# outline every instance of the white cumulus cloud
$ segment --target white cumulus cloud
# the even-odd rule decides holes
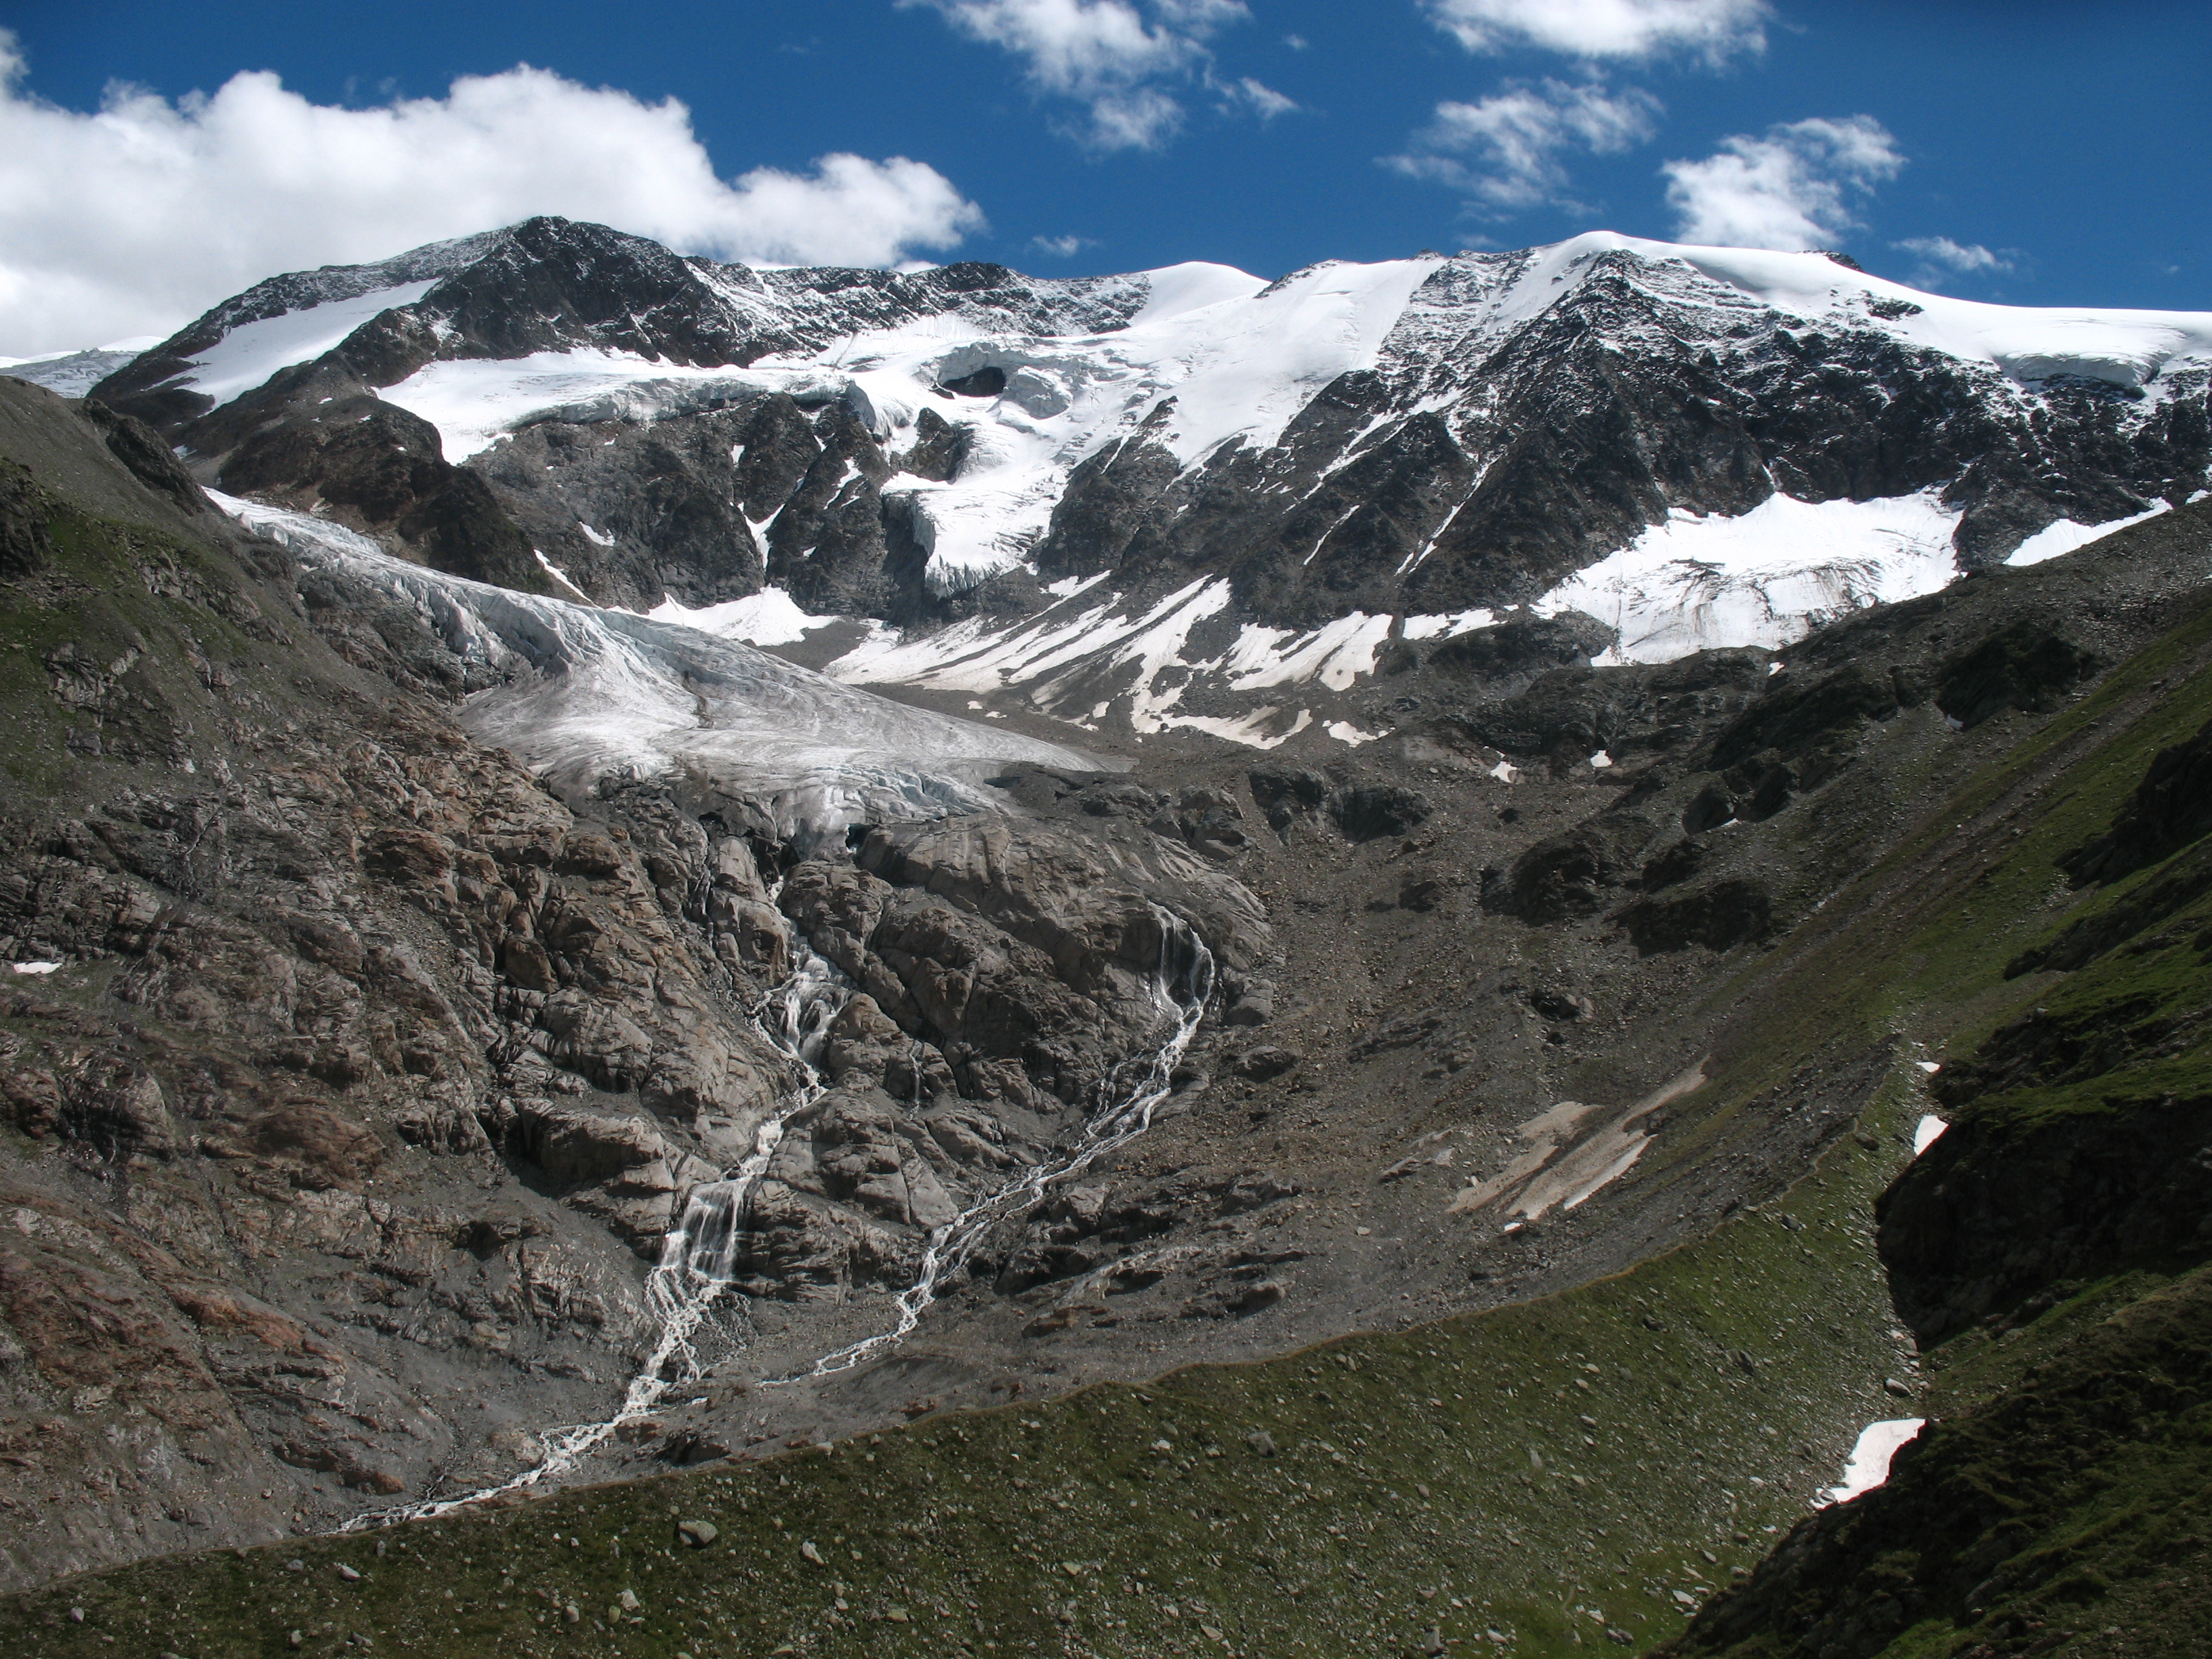
[[[1759,52],[1765,45],[1764,25],[1771,11],[1765,0],[1425,0],[1431,18],[1473,52],[1492,53],[1516,46],[1529,46],[1590,59],[1635,60],[1680,54],[1718,64],[1738,52]]]
[[[1945,268],[1955,273],[2006,272],[2014,269],[2012,261],[1979,244],[1962,245],[1946,236],[1907,239],[1892,244],[1897,249],[1916,254],[1929,265]]]
[[[1476,103],[1447,101],[1437,106],[1432,125],[1417,136],[1412,153],[1385,158],[1385,164],[1404,173],[1445,183],[1491,208],[1504,213],[1564,199],[1570,180],[1564,158],[1572,153],[1616,154],[1651,138],[1662,106],[1656,98],[1636,88],[1613,94],[1598,82],[1567,83],[1548,79],[1536,86],[1515,86]]]
[[[1030,246],[1037,252],[1056,258],[1072,258],[1081,251],[1097,245],[1094,240],[1071,234],[1056,236],[1038,235],[1030,239]]]
[[[1893,136],[1875,119],[1862,115],[1838,118],[1814,118],[1773,126],[1762,137],[1737,136],[1724,139],[1717,154],[1704,159],[1668,161],[1662,169],[1680,240],[1688,243],[1800,251],[1835,246],[1857,222],[1852,210],[1878,183],[1893,177],[1906,163]]]
[[[772,263],[893,264],[916,250],[949,248],[983,222],[979,210],[934,168],[908,159],[826,155],[802,173],[762,167],[727,180],[718,175],[681,102],[651,103],[528,67],[454,81],[447,94],[357,110],[313,104],[267,72],[239,73],[212,94],[169,100],[140,88],[112,87],[94,115],[59,108],[30,94],[15,39],[0,30],[0,351],[22,356],[174,328],[213,303],[278,270],[378,258],[422,243],[487,229],[543,213],[597,222],[719,258]]]
[[[1022,62],[1026,77],[1037,93],[1080,105],[1085,119],[1074,136],[1094,149],[1158,149],[1176,136],[1186,115],[1181,92],[1194,83],[1222,94],[1225,105],[1244,104],[1265,118],[1297,106],[1291,100],[1253,80],[1217,81],[1208,41],[1226,27],[1249,21],[1250,12],[1237,0],[898,0],[898,4],[936,10],[960,33],[1005,50]]]

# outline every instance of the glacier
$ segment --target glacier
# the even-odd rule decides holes
[[[1079,772],[1120,769],[1126,765],[1013,732],[896,703],[732,641],[676,623],[507,590],[414,565],[386,553],[369,538],[322,520],[210,491],[212,500],[242,525],[283,544],[309,566],[330,565],[420,610],[457,656],[500,671],[507,683],[465,700],[459,720],[477,738],[510,750],[560,793],[585,796],[611,780],[681,777],[747,799],[770,816],[762,827],[805,852],[844,836],[849,825],[1005,808],[983,779],[1009,762],[1026,762]]]
[[[1490,358],[1585,285],[1624,280],[1649,307],[1600,350],[1641,350],[1655,315],[1679,344],[1752,338],[1883,340],[1966,365],[1997,395],[2032,409],[2053,386],[2103,387],[2140,420],[2169,398],[2199,395],[2212,368],[2212,313],[1998,306],[1915,290],[1823,255],[1678,245],[1596,230],[1542,248],[1316,265],[1275,280],[1199,262],[1109,277],[1018,284],[1019,301],[975,299],[956,285],[932,298],[843,280],[864,274],[762,271],[682,260],[744,361],[715,362],[581,339],[505,356],[444,348],[377,394],[435,427],[450,461],[481,457],[539,422],[646,424],[782,393],[810,410],[842,403],[892,459],[880,502],[918,549],[927,595],[945,601],[1034,563],[1082,476],[1133,446],[1152,446],[1190,479],[1235,455],[1286,455],[1273,485],[1316,497],[1424,415],[1449,416],[1480,493]],[[1371,676],[1389,641],[1437,641],[1521,616],[1589,615],[1617,632],[1601,663],[1658,662],[1714,646],[1783,647],[1854,608],[1934,592],[1960,574],[1966,509],[1942,486],[1866,498],[1803,499],[1770,477],[1744,510],[1673,510],[1519,601],[1430,609],[1356,599],[1317,621],[1254,617],[1234,572],[1199,570],[1148,585],[1108,571],[1048,585],[1041,609],[902,629],[762,596],[690,609],[668,599],[651,615],[739,646],[787,647],[840,623],[859,635],[826,671],[836,682],[1002,696],[1079,728],[1199,732],[1266,747],[1309,728],[1349,744],[1374,736],[1343,698]],[[270,279],[163,348],[192,352],[170,385],[224,403],[341,343],[369,319],[416,305],[491,239],[425,248],[379,265]],[[2030,564],[2164,509],[2157,503],[2099,525],[2063,517],[2030,531],[2004,562]],[[960,461],[949,478],[896,471],[901,451],[929,428],[926,410],[958,433]],[[1316,410],[1351,376],[1382,386],[1356,424],[1313,451]],[[1326,561],[1365,505],[1358,494],[1318,522],[1303,562]],[[1397,579],[1419,580],[1457,509],[1397,565]],[[565,591],[585,596],[574,569],[539,551],[537,560]],[[578,521],[593,545],[612,547],[614,533]]]

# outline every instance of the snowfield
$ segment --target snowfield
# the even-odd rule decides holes
[[[219,405],[261,386],[282,368],[317,358],[342,343],[355,330],[385,310],[415,302],[435,283],[422,280],[240,325],[198,359],[179,383],[210,398]]]
[[[842,398],[893,453],[912,443],[924,409],[964,429],[965,456],[952,483],[896,475],[882,490],[926,555],[925,585],[938,596],[953,595],[1026,562],[1082,463],[1140,433],[1188,471],[1237,445],[1266,451],[1332,382],[1369,369],[1410,389],[1411,408],[1473,409],[1484,393],[1466,366],[1552,306],[1617,251],[1639,255],[1638,283],[1719,323],[1871,331],[1978,366],[2029,395],[2052,375],[2119,386],[2146,408],[2212,367],[2212,313],[2012,307],[1923,294],[1816,254],[1686,246],[1597,232],[1522,252],[1319,264],[1273,283],[1224,266],[1191,263],[1117,278],[1028,314],[1030,325],[1087,319],[1098,332],[1030,333],[1000,316],[951,309],[734,368],[695,368],[600,348],[434,362],[381,394],[437,426],[449,459],[479,454],[536,419],[645,421],[785,392],[808,406]],[[1434,640],[1504,620],[1484,609],[1444,616],[1352,613],[1304,634],[1249,624],[1224,647],[1215,620],[1232,604],[1226,579],[1204,576],[1162,598],[1087,582],[1013,623],[973,621],[903,638],[878,625],[830,671],[836,680],[1023,696],[1045,712],[1084,726],[1115,720],[1140,735],[1182,727],[1265,746],[1313,725],[1350,744],[1372,735],[1328,702],[1371,673],[1386,639]],[[1607,662],[1658,662],[1717,645],[1781,647],[1852,609],[1933,592],[1958,574],[1952,539],[1961,515],[1930,489],[1889,499],[1806,501],[1776,493],[1736,518],[1680,512],[1552,587],[1528,608],[1538,616],[1583,611],[1619,630]],[[335,345],[368,317],[422,296],[453,251],[428,250],[341,283],[307,283],[307,305],[235,325],[200,356],[180,383],[223,400]],[[739,644],[784,645],[826,623],[766,595],[702,611],[653,613]],[[734,313],[817,322],[827,301],[733,268],[711,268],[708,284]],[[2059,521],[2030,537],[2010,561],[2028,565],[2116,529]],[[989,368],[1005,375],[1003,392],[956,398],[945,386]]]
[[[1933,490],[1899,498],[1809,503],[1778,494],[1736,518],[1680,514],[1547,592],[1535,607],[1540,614],[1579,611],[1619,629],[1620,641],[1601,661],[1653,663],[1721,646],[1785,647],[1819,624],[1870,605],[1905,599],[1938,590],[1959,574],[1949,540],[1960,514],[1940,505]]]
[[[1010,760],[1084,771],[1113,769],[1115,763],[1014,732],[900,705],[682,623],[517,592],[428,569],[386,555],[369,538],[315,518],[210,492],[216,503],[240,522],[283,543],[310,563],[328,562],[426,613],[453,652],[505,673],[508,683],[466,700],[460,722],[483,741],[510,750],[563,793],[586,793],[604,778],[696,775],[771,804],[775,833],[807,845],[856,821],[936,816],[995,804],[981,779]]]
[[[1866,1426],[1860,1433],[1839,1483],[1822,1493],[1823,1504],[1846,1503],[1885,1484],[1896,1454],[1918,1436],[1925,1423],[1925,1419],[1879,1420]]]
[[[647,614],[651,620],[680,626],[757,647],[766,647],[798,642],[810,632],[842,621],[835,615],[814,616],[804,612],[783,589],[771,586],[744,598],[695,610],[668,599]]]

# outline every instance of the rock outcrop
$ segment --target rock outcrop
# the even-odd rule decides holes
[[[1089,354],[1146,314],[1150,274],[1049,282],[971,262],[919,273],[720,267],[599,226],[542,218],[377,264],[276,276],[228,301],[100,383],[95,395],[183,446],[207,477],[322,509],[445,568],[536,590],[550,580],[541,558],[595,601],[648,609],[670,596],[692,605],[780,584],[808,608],[915,624],[1039,608],[1044,583],[1109,574],[1122,603],[1146,607],[1198,579],[1225,578],[1240,621],[1304,633],[1353,616],[1507,612],[1680,514],[1741,515],[1780,494],[1809,503],[1940,496],[1960,568],[1990,568],[2057,520],[2096,524],[2187,499],[2212,461],[2201,364],[2185,356],[2147,398],[2136,364],[1947,352],[1904,324],[1920,307],[1835,268],[1790,300],[1681,251],[1598,234],[1552,248],[1431,257],[1368,275],[1399,297],[1387,328],[1323,383],[1303,380],[1281,414],[1189,453],[1173,376],[1108,398],[1053,482],[1048,520],[1006,536],[999,553],[939,563],[930,490],[990,463],[1006,434],[962,405],[1004,405],[1032,420],[1064,415],[1080,387],[1126,368]],[[577,350],[666,365],[667,374],[536,408],[509,441],[477,455],[446,457],[420,422],[377,398],[429,367]],[[1585,663],[1618,631],[1585,616],[1503,616],[1503,626],[1425,647],[1396,635],[1382,657],[1488,681]],[[392,301],[333,348],[222,403],[195,388],[194,366],[252,322],[381,294]],[[917,381],[918,409],[841,372],[842,356],[801,378],[743,372],[926,321],[958,332]],[[1330,278],[1326,269],[1293,274],[1246,297],[1254,305]],[[2028,652],[1966,673],[2046,677]],[[1866,574],[1838,565],[1833,583],[1850,590]]]
[[[0,807],[0,947],[19,968],[0,1007],[0,1185],[20,1220],[0,1311],[27,1363],[0,1367],[0,1390],[18,1411],[65,1413],[34,1465],[51,1512],[7,1557],[18,1582],[154,1551],[328,1526],[364,1505],[497,1482],[536,1459],[539,1425],[590,1418],[652,1343],[641,1279],[691,1192],[744,1161],[797,1085],[797,1067],[755,1023],[765,994],[817,949],[860,986],[821,1036],[823,1092],[794,1115],[745,1210],[734,1267],[742,1291],[799,1304],[908,1281],[927,1236],[1113,1098],[1117,1066],[1160,1042],[1176,1014],[1161,988],[1204,939],[1245,971],[1274,948],[1257,900],[1224,871],[1240,812],[1218,792],[1145,803],[1145,818],[1005,815],[873,827],[848,857],[805,859],[773,838],[773,814],[683,779],[606,778],[572,802],[453,724],[446,708],[499,672],[338,564],[304,574],[283,549],[243,534],[139,451],[165,453],[140,428],[0,382],[0,436],[46,469],[9,495],[15,605],[40,606],[47,632],[10,704],[17,778]]]

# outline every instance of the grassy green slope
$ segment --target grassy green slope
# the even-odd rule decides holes
[[[2212,1613],[2212,1268],[2180,1272],[2137,1268],[2069,1285],[2057,1304],[2027,1323],[1974,1330],[1937,1352],[1943,1367],[1924,1405],[1933,1422],[1881,1492],[1806,1526],[1738,1596],[1717,1601],[1674,1651],[1747,1659],[1831,1653],[1841,1659],[2007,1659],[2203,1655]]]
[[[103,799],[118,787],[118,768],[147,768],[154,775],[173,775],[185,757],[222,753],[231,722],[210,684],[222,685],[231,702],[256,696],[267,714],[306,692],[326,699],[338,689],[326,657],[295,636],[300,624],[270,611],[237,564],[167,514],[109,514],[52,496],[30,485],[47,540],[36,571],[0,585],[0,767],[11,799]],[[0,459],[0,483],[29,475]]]
[[[1568,1296],[1384,1337],[1358,1338],[1257,1365],[1183,1370],[1144,1389],[1106,1386],[1044,1405],[932,1419],[866,1442],[666,1480],[595,1489],[386,1533],[150,1564],[19,1596],[0,1606],[0,1644],[47,1653],[255,1654],[334,1650],[356,1631],[422,1654],[614,1651],[634,1655],[991,1651],[1337,1653],[1414,1651],[1430,1632],[1528,1655],[1579,1651],[1618,1630],[1639,1647],[1675,1631],[1693,1606],[1801,1515],[1896,1365],[1865,1219],[1870,1200],[1903,1157],[1893,1135],[1873,1152],[1846,1140],[1786,1207],[1742,1214],[1701,1244]],[[710,1519],[720,1534],[703,1551],[680,1543],[677,1523]],[[626,1589],[641,1602],[636,1615],[610,1616]]]
[[[1926,1357],[1934,1383],[1923,1407],[1934,1424],[1881,1492],[1805,1528],[1740,1595],[1717,1602],[1680,1646],[1682,1653],[1863,1656],[2198,1655],[2212,1644],[2212,1275],[2203,1147],[2212,1144],[2212,892],[2189,897],[2209,853],[2203,842],[2086,894],[2069,888],[2059,859],[2105,830],[2160,750],[2184,742],[2212,717],[2212,623],[2201,617],[2160,642],[1968,789],[1916,855],[1955,866],[1942,897],[1899,942],[1893,970],[1869,976],[1893,1019],[1939,1042],[1972,1081],[1946,1136],[1885,1203],[1885,1245],[1939,1343]],[[2160,890],[2174,895],[2130,936],[2071,973],[2005,974],[2021,955]],[[1948,1261],[1955,1269],[1949,1305],[1922,1289]]]

